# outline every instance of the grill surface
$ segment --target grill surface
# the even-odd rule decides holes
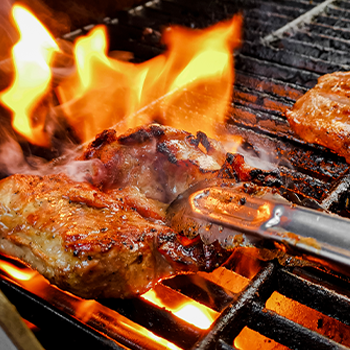
[[[320,146],[306,144],[293,134],[284,115],[297,99],[316,83],[320,75],[340,70],[350,70],[349,48],[350,26],[350,1],[290,0],[281,1],[243,0],[227,0],[207,1],[204,7],[202,1],[172,0],[156,0],[104,20],[109,29],[111,50],[133,51],[137,63],[156,56],[164,50],[159,34],[168,24],[179,24],[195,28],[207,27],[240,11],[244,14],[244,44],[236,55],[236,79],[231,108],[227,116],[227,128],[233,134],[242,135],[244,148],[261,157],[267,148],[271,153],[268,158],[277,163],[284,181],[282,188],[284,195],[295,203],[312,206],[319,206],[344,216],[350,216],[349,201],[349,166],[344,159]],[[141,299],[99,301],[97,309],[87,316],[81,315],[69,307],[73,302],[65,294],[50,286],[48,295],[41,296],[28,285],[15,283],[1,270],[0,286],[24,317],[42,330],[36,333],[47,349],[69,348],[121,349],[125,347],[133,349],[154,349],[163,348],[154,341],[145,341],[144,337],[135,338],[135,333],[123,323],[124,317],[132,323],[138,324],[184,349],[234,349],[236,338],[246,327],[292,349],[344,349],[350,346],[350,279],[320,268],[282,267],[277,262],[261,263],[237,250],[227,268],[229,275],[227,279],[211,275],[179,276],[160,285],[184,294],[221,313],[208,333],[187,324],[168,312]],[[268,308],[268,301],[276,292],[320,313],[314,328],[301,326],[298,321]],[[69,34],[64,38],[72,40],[90,29],[93,25]],[[339,321],[332,331],[325,326],[327,316]],[[254,277],[243,269],[245,264],[256,266]],[[57,329],[73,341],[57,338]],[[230,278],[237,283],[243,282],[241,288],[230,285]],[[56,341],[52,345],[52,335]]]

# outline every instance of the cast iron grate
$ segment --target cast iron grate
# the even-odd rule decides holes
[[[331,274],[325,270],[308,267],[282,267],[276,262],[262,263],[257,273],[240,292],[232,292],[201,277],[200,284],[190,279],[195,276],[180,276],[163,283],[185,294],[189,292],[196,299],[204,304],[208,304],[205,293],[217,299],[208,303],[221,313],[209,331],[204,331],[180,321],[162,308],[148,303],[140,299],[99,301],[94,308],[84,308],[85,314],[69,308],[72,304],[71,296],[47,284],[44,297],[38,297],[34,289],[29,285],[14,282],[1,270],[0,287],[15,305],[23,317],[41,329],[35,333],[46,349],[58,349],[65,345],[65,349],[87,348],[110,349],[162,349],[167,348],[149,340],[134,338],[135,334],[128,328],[123,325],[123,318],[127,317],[131,324],[135,323],[184,349],[230,349],[241,348],[240,338],[246,328],[259,333],[266,337],[264,341],[274,341],[291,349],[348,349],[350,345],[350,281],[343,276]],[[271,301],[275,295],[292,300],[293,313],[286,314],[284,310],[275,309]],[[302,307],[306,318],[313,321],[318,327],[302,325],[303,319],[297,309],[296,303]],[[233,271],[231,278],[243,277]],[[65,337],[57,337],[58,328]],[[204,281],[207,287],[199,291]],[[308,307],[316,316],[306,312]],[[2,256],[1,261],[12,262]],[[246,258],[245,263],[253,262]],[[11,261],[19,267],[18,263]],[[43,277],[37,276],[37,280]]]

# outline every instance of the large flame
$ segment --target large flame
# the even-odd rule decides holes
[[[105,128],[115,126],[120,133],[130,128],[155,121],[195,133],[199,130],[206,132],[211,138],[217,136],[217,128],[224,120],[231,98],[234,77],[232,49],[240,43],[241,16],[237,16],[232,19],[203,30],[194,30],[178,27],[167,28],[162,38],[167,47],[167,52],[143,63],[136,64],[115,59],[108,56],[108,41],[105,27],[97,26],[87,35],[77,39],[74,45],[74,59],[76,66],[76,72],[65,78],[55,90],[61,105],[56,107],[56,113],[65,116],[73,127],[82,142],[88,141]],[[20,34],[20,40],[13,48],[13,58],[16,71],[13,83],[1,96],[1,101],[13,111],[13,127],[33,144],[48,145],[49,140],[45,130],[45,113],[37,113],[38,106],[49,89],[51,74],[49,65],[54,51],[58,51],[58,46],[48,32],[30,12],[23,7],[15,5],[13,9],[13,15]]]
[[[58,50],[58,46],[49,33],[39,21],[27,10],[21,6],[15,5],[12,10],[12,14],[14,18],[20,34],[20,39],[16,45],[12,48],[12,53],[15,69],[15,76],[12,84],[1,96],[1,101],[13,111],[13,119],[12,124],[15,130],[27,138],[31,143],[46,146],[50,143],[44,131],[45,119],[36,114],[33,120],[33,112],[42,98],[48,90],[51,77],[51,73],[49,63],[54,52]]]
[[[79,38],[75,45],[75,58],[77,66],[77,75],[65,81],[58,89],[63,109],[71,124],[76,125],[80,138],[84,141],[90,140],[95,134],[110,126],[118,124],[118,131],[122,132],[129,128],[157,120],[165,124],[194,132],[201,130],[214,137],[216,125],[222,123],[231,98],[233,79],[233,65],[232,48],[239,43],[241,17],[235,17],[230,21],[224,22],[205,30],[196,31],[178,27],[170,28],[165,32],[163,39],[169,49],[166,53],[144,63],[138,64],[115,60],[107,56],[107,39],[104,27],[97,26],[85,37]],[[147,111],[136,113],[143,108],[152,105]]]

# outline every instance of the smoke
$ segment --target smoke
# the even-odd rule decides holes
[[[100,159],[92,159],[85,161],[77,161],[73,160],[65,165],[62,170],[73,180],[77,182],[84,182],[88,181],[92,183],[102,183],[106,176],[106,171],[104,166]]]
[[[242,154],[244,157],[246,163],[250,166],[259,169],[268,171],[272,171],[278,167],[277,161],[272,157],[271,153],[264,149],[260,149],[259,152],[259,156],[254,153],[243,149],[243,148],[239,147],[238,149],[238,153]]]
[[[74,147],[70,148],[66,148],[64,152],[60,157],[50,160],[34,155],[25,155],[20,144],[10,137],[7,137],[0,147],[0,172],[3,177],[13,174],[17,174],[40,175],[40,176],[64,173],[70,177],[73,181],[80,182],[91,182],[98,183],[102,181],[106,175],[105,174],[105,169],[102,163],[99,159],[94,159],[86,161],[79,161],[75,159],[81,154],[81,148]]]

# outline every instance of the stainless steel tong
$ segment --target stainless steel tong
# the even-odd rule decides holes
[[[224,247],[232,245],[237,234],[244,234],[253,239],[266,239],[281,243],[310,257],[316,257],[318,261],[330,263],[331,267],[335,266],[342,272],[350,272],[350,220],[323,212],[294,205],[284,200],[276,199],[273,195],[262,197],[253,196],[232,188],[212,187],[198,190],[182,199],[183,220],[189,217],[200,226],[200,231],[203,239],[211,241],[218,240]]]

